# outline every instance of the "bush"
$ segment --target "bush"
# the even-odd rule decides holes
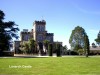
[[[85,53],[86,52],[82,49],[79,49],[78,51],[79,55],[84,55]]]
[[[14,52],[10,51],[3,51],[3,56],[14,56]]]
[[[68,50],[67,53],[67,55],[78,55],[78,53],[74,51]]]
[[[53,45],[51,44],[50,43],[48,48],[49,52],[49,56],[52,56],[53,54]]]
[[[57,44],[56,48],[57,46],[56,51],[57,57],[60,57],[61,55],[61,50],[60,49],[61,45],[59,44]]]

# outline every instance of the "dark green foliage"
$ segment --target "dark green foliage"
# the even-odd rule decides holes
[[[9,57],[14,56],[14,52],[10,51],[3,51],[3,56],[11,56]]]
[[[78,52],[69,50],[67,51],[67,55],[78,55]]]
[[[95,48],[97,47],[95,43],[92,43],[92,47]]]
[[[86,33],[84,29],[82,27],[79,26],[75,27],[74,31],[73,29],[72,32],[72,33],[70,37],[69,42],[71,45],[74,41],[75,45],[77,43],[81,43],[79,44],[83,43],[83,40],[82,40],[84,36],[85,34],[86,36]]]
[[[62,45],[58,44],[57,43],[56,48],[57,57],[60,57],[61,55],[61,48],[60,50],[61,46]]]
[[[18,39],[18,35],[16,34],[19,30],[17,26],[19,25],[14,24],[16,23],[12,21],[6,22],[2,21],[4,20],[5,13],[4,15],[3,11],[0,10],[0,50],[2,51],[6,50],[10,50],[10,49],[12,46],[12,41],[13,37],[17,39]]]
[[[51,42],[48,40],[44,40],[43,43],[47,51],[48,51],[48,44]]]
[[[79,51],[77,50],[82,49],[81,45],[77,44],[76,44],[73,50],[75,51]]]
[[[34,53],[35,49],[35,42],[33,38],[28,41],[29,43],[29,45],[30,53]]]
[[[89,40],[87,35],[86,34],[84,38],[85,40],[85,44],[84,48],[86,56],[87,57],[88,57],[90,50],[90,45]]]
[[[37,51],[36,52],[37,47],[36,49],[37,44],[34,40],[33,38],[28,41],[22,42],[20,44],[20,49],[22,53],[28,53],[26,54],[36,53]]]
[[[84,50],[83,49],[79,49],[78,51],[79,55],[84,55]]]
[[[20,45],[19,50],[21,50],[21,53],[25,53],[24,54],[28,53],[29,49],[29,47],[28,42],[21,42]]]
[[[45,54],[43,50],[43,43],[42,42],[38,42],[39,50],[40,54],[43,55]]]
[[[72,49],[75,50],[79,51],[77,50],[82,49],[83,49],[87,55],[88,53],[89,55],[89,40],[87,35],[85,31],[82,27],[78,26],[77,27],[76,26],[74,30],[73,30],[71,35],[69,41],[70,44]]]
[[[52,56],[53,54],[53,45],[51,44],[49,44],[48,48],[49,52],[49,56]]]
[[[63,52],[62,50],[63,54],[67,54],[68,49],[66,45],[64,46],[63,47]]]
[[[96,39],[95,38],[96,43],[100,46],[100,30],[99,32]]]

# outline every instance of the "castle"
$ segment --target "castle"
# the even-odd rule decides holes
[[[19,46],[20,46],[20,42],[28,41],[28,40],[32,38],[37,42],[41,42],[42,44],[44,40],[48,40],[50,43],[54,43],[53,36],[55,35],[52,33],[48,33],[46,30],[46,21],[44,20],[40,21],[34,21],[33,26],[33,28],[29,33],[28,29],[23,29],[23,31],[21,31],[20,35],[21,41],[14,41],[14,46],[15,54],[19,53],[18,52]],[[63,43],[61,42],[56,42],[61,44]]]

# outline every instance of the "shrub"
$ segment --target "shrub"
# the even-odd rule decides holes
[[[49,56],[52,56],[53,54],[53,45],[51,44],[50,43],[48,48],[49,52]]]
[[[14,56],[14,52],[12,51],[3,51],[3,56]]]
[[[61,55],[61,49],[60,51],[61,46],[62,45],[58,44],[57,44],[56,48],[57,46],[56,51],[57,57],[60,57]]]

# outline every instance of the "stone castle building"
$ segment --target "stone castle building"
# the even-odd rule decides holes
[[[37,42],[41,42],[42,44],[44,40],[49,40],[51,44],[52,43],[54,42],[53,38],[54,34],[52,33],[48,33],[46,30],[46,21],[44,20],[40,21],[34,21],[33,25],[33,29],[30,31],[27,30],[29,29],[23,29],[23,31],[21,31],[20,36],[21,40],[19,41],[14,41],[14,47],[15,53],[18,53],[19,45],[20,47],[20,42],[24,42],[30,40],[28,39],[32,38]]]
[[[20,35],[21,37],[21,41],[27,41],[31,38],[35,38],[33,39],[37,42],[43,42],[45,40],[50,40],[48,41],[53,42],[53,33],[47,33],[46,28],[46,21],[44,20],[40,21],[35,21],[33,24],[33,30],[32,28],[31,32],[27,32],[29,31],[26,29],[23,30]]]

